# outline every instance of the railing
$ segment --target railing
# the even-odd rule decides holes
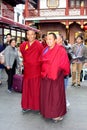
[[[69,9],[69,16],[79,16],[80,14],[80,9]]]
[[[33,9],[29,10],[29,17],[46,17],[49,16],[47,17],[54,16],[65,16],[66,14],[66,9],[64,8],[60,8],[56,9],[43,9],[37,10]],[[82,10],[78,9],[74,8],[76,9],[69,9],[68,12],[69,15],[67,16],[80,16],[81,13],[79,12]],[[84,11],[84,16],[86,16],[87,14],[87,8],[85,8]]]
[[[43,9],[45,10],[40,10],[40,16],[64,16],[65,14],[65,9]]]

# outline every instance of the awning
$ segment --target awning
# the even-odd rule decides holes
[[[35,28],[31,27],[30,27],[26,25],[18,23],[19,22],[15,22],[12,20],[4,17],[0,17],[0,23],[2,23],[3,25],[3,23],[12,27],[13,27],[25,30],[33,30],[37,32],[41,31]]]

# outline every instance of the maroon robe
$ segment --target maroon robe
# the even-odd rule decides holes
[[[41,69],[41,65],[38,59],[39,59],[39,57],[41,54],[43,48],[41,44],[40,44],[38,40],[35,40],[33,44],[32,43],[31,47],[28,41],[21,44],[20,49],[21,52],[23,57],[24,71],[23,89],[22,98],[21,105],[23,109],[39,110],[40,102],[39,103],[40,99],[40,77]]]
[[[68,57],[66,51],[62,46],[56,45],[55,46],[53,49],[45,48],[42,54],[41,60],[42,64],[42,68],[41,73],[42,77],[41,84],[41,100],[40,111],[42,115],[46,118],[54,118],[65,115],[66,111],[66,103],[64,81],[64,76],[68,75],[70,71],[70,65]]]
[[[42,41],[41,43],[45,49],[46,46],[47,48],[47,43],[44,41]]]

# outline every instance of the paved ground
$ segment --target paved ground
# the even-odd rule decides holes
[[[21,111],[21,105],[20,107],[21,99],[21,94],[19,93],[14,92],[11,94],[7,93],[6,76],[6,75],[3,71],[3,83],[0,87],[0,130],[87,130],[87,81],[84,81],[81,88],[76,88],[70,87],[71,83],[72,82],[69,82],[69,86],[67,92],[68,98],[71,104],[70,108],[65,117],[64,116],[64,120],[55,124],[50,120],[43,119],[41,115],[37,113],[31,112],[27,112],[29,113],[23,114]]]

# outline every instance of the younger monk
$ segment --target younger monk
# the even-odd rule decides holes
[[[35,31],[31,30],[30,30],[28,31],[27,32],[27,37],[28,41],[23,42],[20,47],[20,50],[22,54],[23,59],[24,71],[23,89],[22,98],[21,106],[23,110],[23,112],[25,112],[29,110],[32,110],[39,111],[40,107],[40,101],[39,103],[40,99],[40,79],[41,65],[39,61],[39,57],[41,54],[43,47],[37,39],[36,41],[36,35]]]

